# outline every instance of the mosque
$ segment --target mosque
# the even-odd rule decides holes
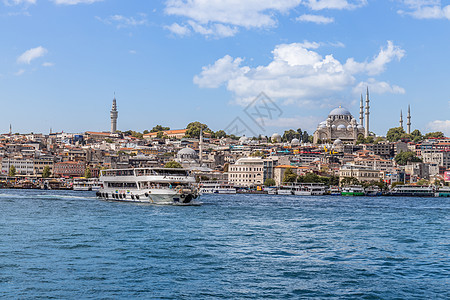
[[[333,143],[336,141],[348,144],[355,144],[360,135],[366,138],[370,136],[369,127],[369,107],[370,109],[369,91],[367,87],[365,113],[364,111],[362,94],[361,97],[359,123],[348,110],[340,106],[332,110],[326,120],[320,123],[314,133],[313,140],[314,143],[318,143],[319,140],[324,141],[330,141]]]

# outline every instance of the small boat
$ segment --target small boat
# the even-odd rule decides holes
[[[81,177],[83,178],[74,178],[72,187],[74,191],[99,191],[101,187],[101,185],[98,178],[87,178]]]
[[[311,189],[308,187],[303,185],[299,185],[294,187],[294,195],[307,196],[311,196],[312,194]]]
[[[199,192],[202,194],[235,194],[237,193],[236,189],[233,185],[226,182],[202,182],[198,184]]]
[[[278,188],[277,193],[279,195],[294,195],[294,185],[282,185]]]
[[[350,186],[347,186],[342,188],[342,190],[341,194],[344,196],[364,196],[365,194],[363,187],[359,185],[354,185]]]
[[[444,186],[446,187],[441,187],[443,186],[439,187],[437,193],[436,193],[437,195],[435,196],[440,197],[450,197],[450,187]]]
[[[370,186],[366,188],[365,189],[364,191],[366,196],[381,196],[382,194],[382,192],[378,186]]]
[[[333,186],[328,189],[330,190],[328,190],[330,195],[333,196],[340,196],[341,194],[341,189],[337,186]]]

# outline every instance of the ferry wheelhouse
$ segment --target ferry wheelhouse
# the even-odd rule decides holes
[[[199,196],[198,190],[195,186],[195,179],[186,169],[160,168],[136,168],[134,169],[113,169],[101,171],[100,181],[102,188],[97,192],[97,196],[102,199],[121,201],[143,202],[147,203],[171,205],[195,205],[200,203],[195,201]]]

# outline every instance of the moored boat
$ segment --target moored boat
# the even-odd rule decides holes
[[[224,182],[200,182],[198,186],[200,194],[236,194],[236,188],[231,184]]]
[[[342,190],[341,194],[344,196],[363,196],[365,195],[363,187],[359,185],[354,185],[350,186],[346,186],[342,188]]]
[[[436,192],[434,186],[424,186],[402,185],[397,185],[392,189],[390,190],[389,195],[394,196],[405,196],[424,197],[434,197]]]
[[[373,185],[375,186],[370,186],[364,189],[364,191],[366,196],[381,196],[382,194],[382,193],[381,189],[377,186]]]
[[[102,187],[97,193],[97,196],[102,199],[121,201],[142,202],[146,203],[170,205],[197,205],[201,204],[195,200],[200,196],[195,185],[195,179],[186,169],[158,168],[137,168],[135,169],[118,169],[102,170],[100,180]]]

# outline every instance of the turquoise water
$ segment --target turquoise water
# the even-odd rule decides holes
[[[448,198],[413,198],[317,197],[250,195],[219,195],[203,196],[204,205],[199,207],[157,206],[96,200],[92,192],[0,190],[0,298],[111,299],[127,298],[164,299],[235,299],[250,298],[291,299],[310,298],[325,299],[449,299],[450,257],[449,213],[450,205]]]

